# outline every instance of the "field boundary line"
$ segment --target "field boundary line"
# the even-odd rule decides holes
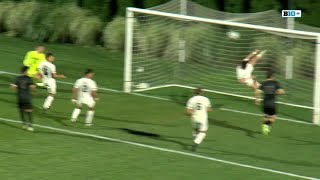
[[[254,113],[243,111],[231,109],[225,108],[218,108],[223,111],[227,111],[237,113],[251,115],[255,116],[259,116],[261,117],[265,115],[261,114]],[[303,121],[296,120],[287,118],[278,117],[276,118],[282,120],[286,121],[298,123],[303,124],[318,126],[316,125],[315,124]]]
[[[199,158],[222,163],[241,167],[258,170],[268,172],[294,177],[310,180],[319,180],[318,178],[310,177],[281,171],[265,168],[239,163],[234,162],[215,158],[202,155],[195,154],[181,151],[164,148],[149,145],[135,142],[118,139],[103,136],[92,134],[75,131],[48,126],[36,124],[34,124],[34,127],[38,127],[40,128],[47,129],[55,131],[82,136],[94,138],[99,139],[116,142],[132,145],[147,148],[165,152],[168,152],[183,155],[191,157]],[[4,118],[0,118],[0,121],[15,123],[21,124],[21,121],[10,119]]]

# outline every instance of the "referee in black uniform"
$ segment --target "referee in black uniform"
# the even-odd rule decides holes
[[[22,128],[27,130],[30,131],[34,131],[33,127],[32,126],[32,111],[31,96],[30,89],[35,87],[33,84],[32,79],[27,75],[28,67],[24,65],[21,69],[21,71],[22,75],[16,77],[15,81],[12,85],[11,83],[11,88],[17,91],[17,102],[23,126]]]
[[[268,135],[271,129],[271,125],[275,122],[276,118],[276,95],[286,94],[284,93],[286,92],[282,89],[280,87],[279,83],[273,79],[273,75],[272,71],[268,71],[270,72],[267,72],[266,81],[263,82],[260,87],[260,90],[264,92],[263,107],[263,111],[265,115],[264,120],[262,127],[262,133],[266,135]]]

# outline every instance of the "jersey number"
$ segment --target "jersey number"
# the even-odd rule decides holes
[[[196,105],[196,109],[199,110],[203,109],[202,108],[202,104],[201,103],[197,103]]]
[[[43,70],[44,75],[47,76],[48,76],[49,72],[47,67],[44,67]]]
[[[83,85],[82,88],[82,92],[88,92],[88,86],[87,85]]]

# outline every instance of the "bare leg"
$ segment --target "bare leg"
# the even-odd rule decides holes
[[[259,86],[260,88],[260,83],[259,83],[256,81],[253,87],[254,94],[255,100],[255,104],[258,106],[260,106],[260,93]]]

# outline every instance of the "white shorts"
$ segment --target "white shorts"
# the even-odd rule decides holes
[[[88,106],[90,108],[94,108],[95,104],[96,104],[93,98],[81,98],[77,100],[77,104],[78,106],[82,106],[84,104]]]
[[[244,82],[247,86],[252,87],[254,86],[255,80],[254,80],[250,78],[251,79],[248,79]]]
[[[44,84],[47,89],[48,93],[51,94],[56,94],[56,87],[57,89],[56,84],[56,80],[52,78],[52,79],[47,80],[43,81]]]
[[[192,121],[191,119],[192,126],[194,129],[198,129],[198,131],[207,131],[208,129],[208,122],[207,118],[206,120],[197,120],[193,118],[192,117]]]

